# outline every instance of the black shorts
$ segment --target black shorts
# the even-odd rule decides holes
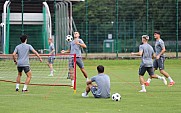
[[[28,66],[24,66],[26,67],[17,67],[18,71],[18,72],[22,72],[24,69],[25,74],[26,73],[30,71],[30,67]]]
[[[140,66],[139,71],[139,75],[143,75],[142,76],[145,74],[146,70],[150,76],[154,75],[154,71],[153,67],[148,67]]]
[[[160,57],[159,59],[155,59],[153,63],[153,67],[157,70],[158,67],[159,69],[160,70],[164,70],[164,65],[165,57]]]

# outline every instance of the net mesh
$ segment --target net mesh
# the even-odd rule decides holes
[[[71,57],[71,59],[75,57],[74,55],[66,54],[68,55],[62,54],[60,55],[56,55],[53,65],[54,72],[53,76],[47,76],[50,74],[50,70],[47,64],[48,64],[48,55],[39,55],[42,57],[43,61],[44,62],[40,62],[38,58],[36,56],[32,55],[30,57],[30,66],[32,73],[32,78],[30,84],[32,85],[36,85],[55,86],[71,86],[71,81],[68,77],[69,69],[69,64],[74,65],[74,78],[76,78],[76,74],[75,69],[76,69],[75,60],[69,60]],[[11,82],[15,83],[16,81],[17,73],[18,75],[17,67],[13,61],[13,59],[12,55],[0,55],[0,81]],[[24,83],[26,76],[24,72],[21,78],[21,82]],[[75,79],[74,81],[76,81]],[[70,62],[71,61],[73,62]]]

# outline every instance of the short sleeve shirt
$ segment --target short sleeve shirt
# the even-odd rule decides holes
[[[34,49],[31,45],[23,43],[21,45],[20,43],[17,47],[16,45],[14,52],[17,53],[18,57],[17,60],[18,58],[17,62],[17,66],[19,67],[28,66],[30,65],[29,62],[29,51],[35,50]]]
[[[96,82],[97,86],[98,86],[97,93],[96,95],[100,95],[98,96],[105,98],[109,98],[110,96],[110,80],[109,76],[103,73],[99,74],[97,76],[93,76],[91,79],[92,82]]]

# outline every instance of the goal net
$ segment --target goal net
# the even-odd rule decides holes
[[[69,65],[73,65],[74,67],[74,72],[73,70],[74,78],[74,90],[76,90],[76,55],[72,54],[59,54],[55,55],[55,59],[53,65],[54,72],[53,76],[47,76],[50,74],[50,70],[48,66],[48,59],[49,55],[42,54],[39,56],[41,56],[43,60],[41,63],[39,60],[35,55],[30,55],[30,66],[32,73],[32,78],[30,84],[31,85],[53,86],[71,86],[71,81],[69,77]],[[10,55],[4,55],[0,54],[0,81],[10,82],[15,83],[16,81],[17,73],[18,75],[17,67],[14,62],[13,59],[12,54]],[[26,76],[24,72],[21,78],[21,82],[24,83],[26,78]],[[69,60],[72,59],[74,60]]]

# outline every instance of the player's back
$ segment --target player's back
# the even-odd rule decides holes
[[[99,96],[106,98],[110,97],[110,80],[109,76],[103,73],[102,73],[98,74],[99,75],[92,77],[94,78],[90,80],[95,81],[98,87],[97,95],[101,95]]]
[[[29,66],[29,51],[34,49],[33,48],[32,46],[28,44],[22,43],[23,44],[19,44],[17,47],[16,45],[15,51],[18,55],[18,60],[17,65],[20,66]]]
[[[145,67],[152,67],[153,65],[152,57],[154,53],[154,51],[151,45],[147,44],[142,44],[141,47],[142,45],[143,52],[142,59],[142,63],[143,63]]]

